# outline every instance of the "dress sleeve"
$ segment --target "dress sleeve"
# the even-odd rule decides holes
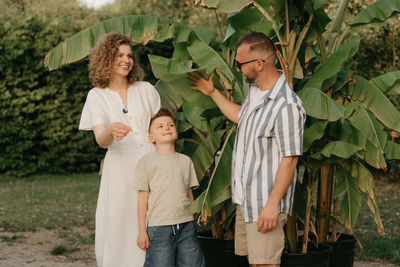
[[[89,92],[85,103],[82,112],[79,126],[79,130],[92,130],[93,126],[100,124],[104,124],[107,125],[107,119],[106,112],[104,109],[105,105],[103,105],[103,102],[100,96],[92,88]]]
[[[198,180],[194,167],[192,160],[189,158],[188,157],[189,163],[189,184],[188,188],[190,188],[195,189],[199,187],[199,183]]]
[[[146,166],[145,162],[142,158],[138,163],[136,166],[135,177],[135,187],[137,190],[148,191],[149,191],[149,178],[148,173],[146,170]]]

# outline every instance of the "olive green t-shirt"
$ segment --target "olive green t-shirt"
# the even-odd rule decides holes
[[[179,153],[169,154],[161,154],[157,152],[152,152],[142,157],[137,166],[136,171],[136,189],[144,191],[149,191],[147,216],[148,226],[158,226],[179,224],[193,220],[193,215],[189,212],[188,208],[190,201],[187,195],[187,190],[199,185],[191,159],[187,156]]]

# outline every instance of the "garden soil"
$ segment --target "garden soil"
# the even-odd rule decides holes
[[[59,237],[59,233],[63,230],[53,230],[41,229],[35,232],[0,232],[0,236],[9,236],[10,240],[14,236],[22,237],[16,241],[8,242],[0,242],[0,267],[20,267],[24,266],[35,267],[77,267],[96,266],[94,252],[94,244],[79,244],[79,250],[76,248],[71,251],[67,252],[62,255],[52,255],[51,252],[55,247],[63,245],[69,250],[71,245],[64,239]],[[356,262],[354,267],[395,267],[395,265],[379,263],[380,262]],[[87,229],[81,228],[74,228],[73,231],[85,235],[90,234]]]
[[[0,237],[9,236],[10,240],[14,236],[22,237],[15,241],[9,242],[0,242],[0,267],[19,267],[23,266],[36,267],[72,267],[95,266],[94,245],[92,244],[79,244],[78,247],[73,246],[65,239],[59,237],[59,233],[63,230],[53,230],[39,229],[38,231],[32,232],[0,232]],[[52,255],[51,252],[54,248],[61,245],[64,246],[69,251],[61,255]],[[83,228],[74,228],[72,232],[78,232],[82,234],[88,235],[88,230]]]

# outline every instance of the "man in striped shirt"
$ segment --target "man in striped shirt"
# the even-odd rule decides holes
[[[189,79],[196,85],[192,89],[198,90],[212,98],[226,117],[238,125],[232,161],[232,201],[238,204],[235,229],[235,253],[239,255],[246,255],[253,266],[279,266],[281,256],[284,246],[284,235],[283,228],[287,220],[287,215],[291,213],[296,179],[296,168],[298,156],[302,154],[303,128],[306,116],[302,102],[289,86],[283,73],[275,68],[275,52],[273,44],[269,38],[261,33],[254,32],[240,38],[237,43],[237,53],[236,58],[237,68],[243,75],[249,86],[248,94],[241,106],[231,101],[213,86],[212,76],[207,80],[200,76],[189,75]]]

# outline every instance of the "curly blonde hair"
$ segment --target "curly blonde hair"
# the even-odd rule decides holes
[[[126,44],[131,46],[132,43],[129,37],[120,33],[116,32],[112,32],[102,36],[91,50],[89,54],[89,77],[94,87],[105,88],[110,84],[113,65],[115,58],[119,48],[122,44]],[[133,84],[136,80],[141,81],[144,75],[143,69],[139,66],[138,62],[138,56],[133,51],[133,62],[134,62],[132,70],[129,73],[127,77],[129,84]]]

